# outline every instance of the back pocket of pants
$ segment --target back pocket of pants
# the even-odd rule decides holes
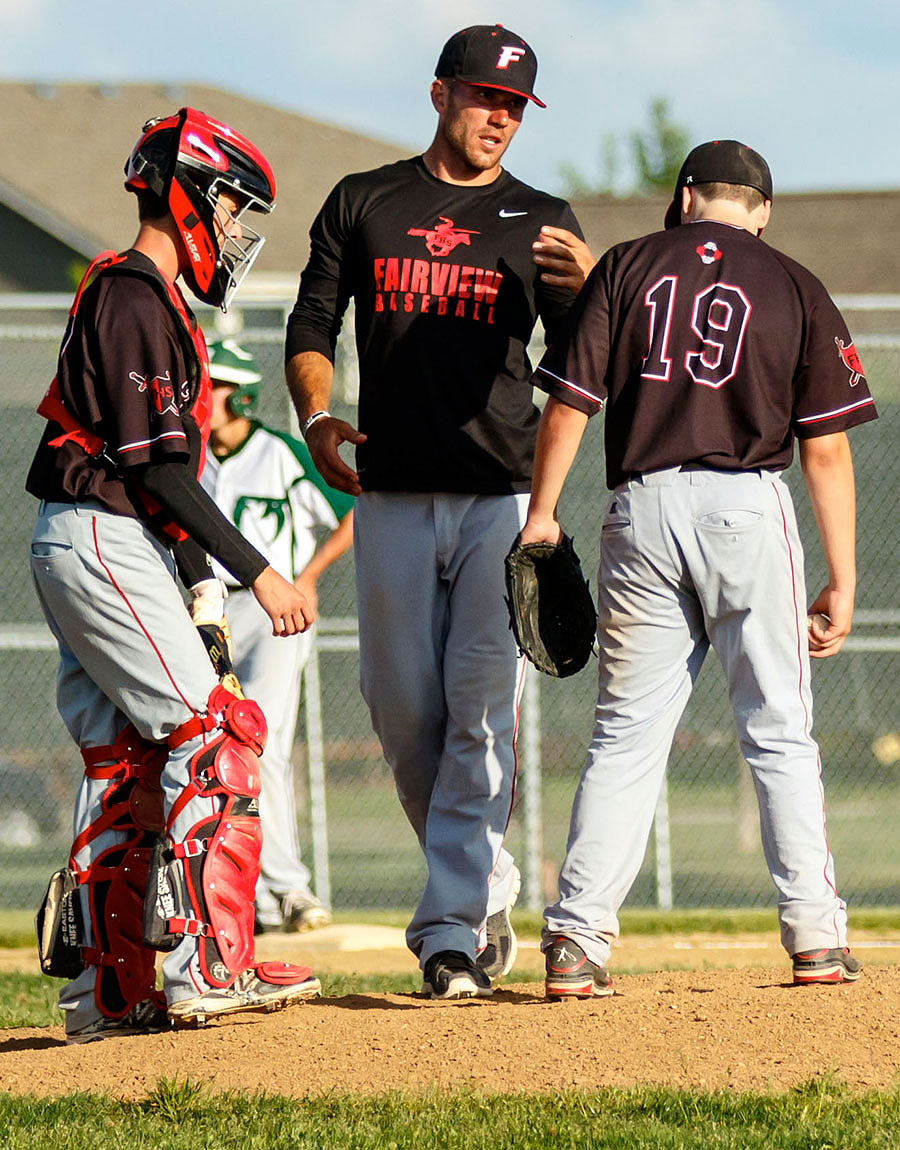
[[[696,518],[696,523],[700,528],[720,532],[739,532],[751,530],[759,525],[763,519],[762,513],[758,510],[750,508],[725,508],[720,510],[710,511]]]

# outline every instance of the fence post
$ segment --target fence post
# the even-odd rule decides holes
[[[530,666],[526,666],[522,704],[520,742],[524,800],[524,870],[525,904],[529,910],[542,910],[544,905],[543,880],[542,808],[541,797],[542,782],[541,757],[541,715],[539,674]]]
[[[654,819],[656,866],[657,904],[661,910],[671,910],[673,906],[673,884],[669,812],[667,777],[664,775],[657,803]]]
[[[331,906],[329,860],[326,806],[325,762],[318,652],[318,637],[316,633],[303,673],[303,690],[305,710],[306,741],[310,799],[310,818],[315,896],[326,906]]]

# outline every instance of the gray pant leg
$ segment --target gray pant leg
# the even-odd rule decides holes
[[[297,824],[297,810],[292,756],[299,704],[301,675],[313,643],[311,631],[286,639],[272,635],[270,621],[250,591],[240,590],[231,594],[226,603],[236,673],[246,696],[260,704],[268,723],[268,740],[260,762],[261,793],[259,801],[263,838],[256,898],[257,917],[261,922],[274,926],[281,924],[280,898],[291,891],[309,891],[310,872],[302,862]]]
[[[574,799],[566,856],[560,873],[560,899],[545,910],[544,946],[558,933],[576,940],[591,960],[603,964],[608,960],[610,941],[618,935],[618,912],[642,865],[674,733],[708,648],[696,599],[682,587],[677,557],[671,553],[661,529],[657,490],[629,484],[629,489],[617,491],[603,524],[598,591],[599,688],[594,730],[586,764]]]
[[[60,648],[57,700],[61,716],[79,747],[106,746],[129,720],[145,739],[158,742],[195,713],[205,713],[208,697],[217,680],[201,640],[187,613],[173,576],[174,569],[169,551],[150,536],[138,521],[108,514],[89,505],[48,505],[39,515],[32,541],[32,573],[42,609]],[[76,1014],[78,1026],[100,1016],[92,997],[97,968],[92,968],[62,991],[61,1004]],[[166,814],[183,790],[186,745],[170,755],[161,777]],[[75,807],[75,835],[91,824],[105,785],[86,779]],[[167,997],[186,997],[197,992],[192,982],[165,972]],[[197,947],[195,939],[185,939],[176,952],[185,971]],[[115,840],[96,840],[86,848],[85,865]]]
[[[501,847],[510,809],[515,768],[513,735],[520,682],[516,655],[503,602],[503,558],[519,528],[524,499],[457,496],[395,496],[367,493],[358,501],[355,517],[357,582],[360,619],[361,685],[404,809],[425,853],[428,869],[426,887],[406,937],[422,966],[435,951],[453,949],[474,956],[487,912],[504,904],[512,884],[512,859]]]
[[[801,950],[846,946],[846,909],[835,888],[834,864],[827,841],[819,749],[812,735],[812,693],[807,637],[803,555],[789,490],[772,476],[729,477],[724,484],[710,485],[693,493],[704,500],[701,514],[697,514],[697,563],[720,573],[717,583],[705,578],[709,633],[726,675],[742,753],[752,772],[759,804],[763,851],[777,892],[782,944],[789,955]],[[739,528],[735,507],[754,517]],[[739,550],[732,542],[735,530],[741,533]],[[731,531],[721,529],[723,517],[731,522]],[[752,565],[745,559],[752,552]]]

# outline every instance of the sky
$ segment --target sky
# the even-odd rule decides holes
[[[216,0],[0,0],[0,80],[37,81],[203,83],[225,89],[422,152],[432,138],[435,119],[427,91],[441,46],[456,30],[471,24],[500,22],[528,40],[540,61],[535,91],[549,107],[530,106],[504,162],[517,177],[551,192],[564,191],[563,164],[576,168],[591,185],[605,180],[604,141],[614,139],[618,161],[613,186],[623,193],[633,184],[630,134],[647,129],[652,101],[666,98],[671,118],[686,130],[691,145],[713,138],[739,138],[767,157],[777,191],[900,188],[900,4],[892,0],[672,0],[453,0],[282,0]]]

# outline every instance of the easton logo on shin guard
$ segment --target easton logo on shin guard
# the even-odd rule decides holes
[[[73,979],[79,976],[85,968],[81,947],[84,939],[83,919],[76,875],[70,868],[63,868],[55,872],[51,877],[46,894],[35,919],[40,963],[43,973],[55,977]]]

